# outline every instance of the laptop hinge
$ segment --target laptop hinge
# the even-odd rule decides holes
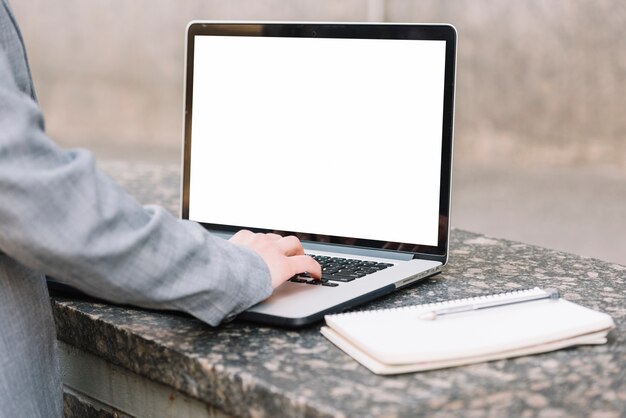
[[[415,254],[412,253],[388,250],[372,249],[365,248],[314,242],[308,241],[303,241],[304,250],[329,252],[343,254],[348,254],[354,256],[359,256],[379,258],[385,258],[395,260],[407,261],[414,258]],[[222,238],[227,239],[232,236],[232,232],[227,232],[211,230],[212,233]]]
[[[354,256],[359,256],[379,258],[384,258],[396,260],[402,260],[406,261],[412,259],[414,254],[411,253],[387,250],[372,249],[359,247],[355,247],[322,243],[312,242],[303,242],[303,246],[305,250],[314,251],[320,251],[344,254],[348,254]]]

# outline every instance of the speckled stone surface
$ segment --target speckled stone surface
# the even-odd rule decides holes
[[[544,354],[441,370],[387,377],[374,375],[329,342],[319,332],[319,325],[297,331],[274,328],[238,321],[214,328],[182,314],[157,312],[107,304],[84,298],[55,296],[52,301],[60,339],[151,379],[161,382],[237,416],[256,417],[294,416],[309,417],[337,416],[434,417],[512,416],[529,417],[626,417],[626,267],[519,243],[487,237],[455,229],[451,236],[451,257],[442,274],[362,307],[368,309],[385,308],[432,302],[537,286],[558,288],[564,298],[610,314],[617,324],[606,345],[580,347]],[[178,172],[176,168],[145,165],[124,168],[122,163],[105,164],[123,184],[142,201],[148,203],[161,202],[173,210],[177,207]]]

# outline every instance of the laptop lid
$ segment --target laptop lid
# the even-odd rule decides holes
[[[381,24],[192,22],[187,30],[182,205],[182,218],[199,222],[211,231],[232,232],[244,228],[256,231],[298,235],[304,242],[408,253],[411,257],[446,261],[448,248],[455,75],[456,31],[449,25]]]

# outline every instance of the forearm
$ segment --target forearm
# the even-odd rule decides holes
[[[265,264],[255,253],[212,236],[196,224],[176,219],[162,209],[155,207],[144,208],[96,169],[92,156],[84,151],[63,151],[43,133],[41,113],[32,100],[3,82],[0,88],[0,250],[28,267],[51,275],[87,292],[112,301],[156,308],[184,310],[214,325],[227,315],[238,312],[268,296],[271,292],[269,273]],[[6,80],[5,69],[0,69],[0,79]]]

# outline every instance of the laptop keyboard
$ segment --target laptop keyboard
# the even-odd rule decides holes
[[[321,280],[315,280],[305,273],[297,275],[290,279],[291,282],[325,286],[330,287],[336,287],[341,283],[349,282],[375,272],[389,267],[393,265],[388,263],[381,263],[373,261],[369,261],[317,255],[310,255],[322,266],[322,276]]]

